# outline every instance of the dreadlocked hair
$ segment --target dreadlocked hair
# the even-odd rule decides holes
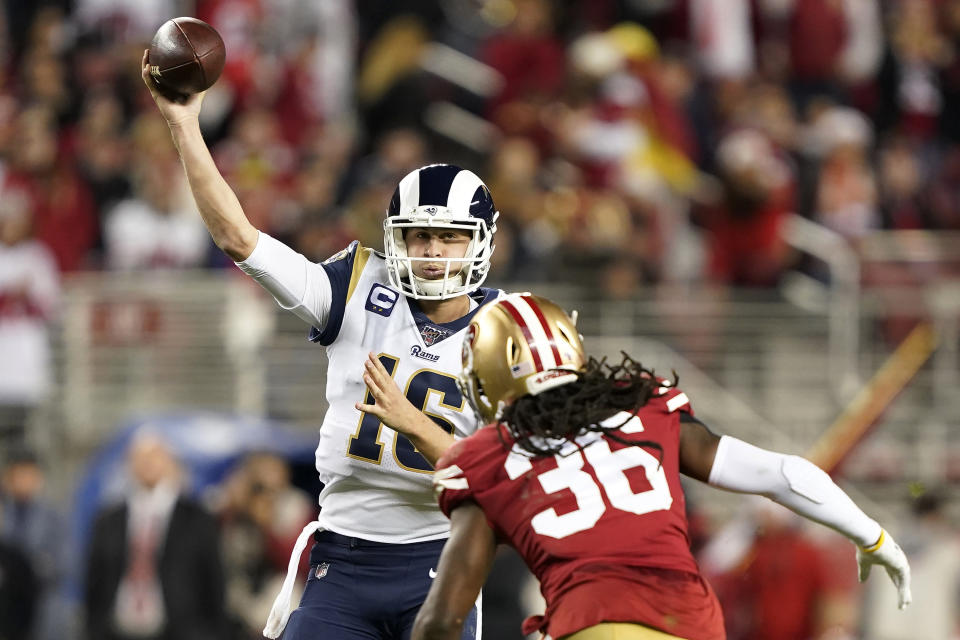
[[[646,368],[622,351],[622,361],[616,365],[608,365],[606,357],[599,361],[591,357],[576,381],[535,395],[525,395],[504,408],[498,423],[498,430],[503,443],[503,429],[507,430],[521,448],[534,455],[553,455],[561,450],[566,441],[571,441],[578,435],[589,432],[601,432],[617,442],[633,446],[649,446],[663,452],[662,446],[656,442],[629,440],[616,433],[633,416],[628,416],[623,423],[605,427],[599,425],[602,421],[621,411],[631,412],[646,404],[660,386],[668,383],[658,380],[653,371]],[[672,384],[676,385],[678,379],[675,371]]]

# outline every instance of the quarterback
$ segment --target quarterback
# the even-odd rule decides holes
[[[449,523],[433,499],[431,480],[434,461],[458,437],[465,437],[477,428],[477,418],[457,384],[463,336],[471,317],[500,292],[481,287],[489,269],[498,214],[488,189],[474,173],[445,163],[423,167],[402,178],[387,207],[383,254],[355,243],[318,265],[251,225],[233,192],[216,167],[201,136],[198,119],[203,94],[195,94],[182,103],[167,100],[152,83],[144,55],[142,76],[170,130],[203,220],[217,246],[274,296],[280,305],[310,324],[310,340],[326,347],[328,366],[326,396],[329,406],[321,425],[315,463],[322,483],[320,518],[303,529],[292,555],[286,579],[263,632],[267,637],[294,640],[314,638],[406,640],[410,635],[414,617],[431,584],[442,547],[449,534]],[[370,356],[394,382],[402,385],[406,401],[427,424],[406,437],[381,424],[366,385],[363,363]],[[290,615],[290,599],[299,558],[313,536],[307,584],[299,607]],[[479,607],[475,608],[464,628],[463,639],[479,638]]]
[[[862,580],[874,563],[884,567],[898,589],[901,608],[911,602],[908,560],[889,534],[863,512],[822,470],[803,458],[765,450],[728,436],[717,436],[695,417],[687,394],[626,356],[616,367],[586,357],[572,318],[550,301],[528,294],[513,294],[484,307],[471,321],[463,348],[461,384],[469,402],[489,425],[455,444],[440,458],[434,480],[441,508],[452,520],[452,535],[442,553],[438,575],[415,622],[414,640],[458,639],[461,626],[488,573],[497,542],[515,546],[539,581],[546,603],[546,613],[526,621],[524,633],[539,631],[549,638],[576,640],[720,640],[725,637],[720,605],[691,555],[680,473],[734,492],[761,494],[810,519],[837,530],[854,542]],[[393,399],[398,408],[403,402],[384,373],[374,366],[373,396]],[[398,409],[384,419],[402,430],[417,417]]]

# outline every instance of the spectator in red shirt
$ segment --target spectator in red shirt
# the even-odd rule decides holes
[[[803,522],[792,513],[767,501],[758,501],[753,512],[757,535],[741,560],[730,570],[711,579],[724,610],[728,640],[807,640],[821,637],[828,629],[834,632],[851,627],[852,600],[831,564],[835,560],[823,547],[801,528]]]
[[[842,2],[838,0],[795,0],[788,27],[790,70],[794,96],[801,111],[805,111],[807,105],[811,98],[822,95],[837,99],[840,95],[840,84],[838,75],[842,55],[846,43],[848,28]]]
[[[95,206],[89,188],[79,175],[70,159],[61,154],[54,115],[50,109],[40,106],[25,108],[18,117],[11,152],[10,170],[3,188],[27,194],[34,212],[34,230],[36,239],[47,245],[54,255],[61,271],[74,271],[88,266],[88,253],[95,246],[98,232]]]
[[[790,258],[790,253],[780,234],[781,225],[792,208],[793,180],[790,167],[781,157],[766,137],[755,130],[745,129],[728,134],[718,145],[717,160],[721,186],[721,197],[699,215],[708,232],[709,256],[709,277],[721,282],[749,286],[771,286],[777,283]]]
[[[553,32],[553,21],[549,3],[545,0],[520,0],[515,3],[516,15],[509,27],[486,42],[480,53],[481,60],[491,66],[503,76],[504,83],[501,89],[488,105],[488,114],[496,124],[509,115],[511,103],[532,100],[536,101],[554,96],[560,91],[564,77],[565,59],[563,44]]]

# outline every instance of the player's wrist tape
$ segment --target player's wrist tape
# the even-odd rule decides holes
[[[862,553],[870,553],[874,552],[880,548],[885,541],[886,535],[885,529],[881,529],[880,535],[877,541],[873,544],[869,546],[860,546]]]

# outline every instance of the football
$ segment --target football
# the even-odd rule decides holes
[[[158,29],[149,47],[148,60],[150,74],[161,89],[176,94],[187,95],[204,91],[214,84],[222,72],[225,61],[225,45],[219,33],[207,23],[191,17],[179,17],[167,21]]]

